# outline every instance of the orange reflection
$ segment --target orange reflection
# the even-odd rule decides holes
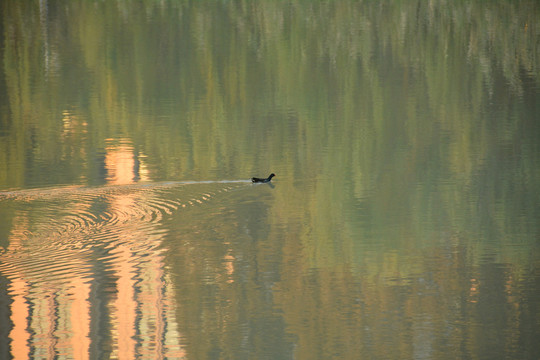
[[[30,335],[27,328],[27,320],[29,316],[29,310],[25,298],[28,292],[28,285],[23,279],[18,279],[11,283],[10,290],[13,295],[12,298],[13,301],[11,305],[11,319],[13,326],[10,333],[12,354],[15,359],[25,359],[29,358],[30,349],[28,345],[29,343]]]
[[[478,301],[480,281],[474,278],[471,278],[470,280],[469,295],[469,302],[473,303],[477,303]]]
[[[234,256],[232,254],[234,250],[230,247],[227,252],[223,257],[223,261],[227,277],[226,283],[233,283],[234,281],[233,277],[235,269],[234,265],[236,260]],[[225,244],[230,245],[227,241]]]
[[[11,299],[10,310],[11,329],[10,336],[11,355],[14,359],[63,357],[77,359],[89,359],[94,339],[106,337],[110,343],[110,357],[124,359],[143,357],[156,359],[185,357],[185,351],[180,343],[181,336],[176,323],[175,292],[164,268],[164,250],[156,250],[161,241],[159,222],[153,222],[133,210],[138,201],[153,201],[154,192],[122,192],[91,197],[87,191],[56,223],[63,224],[62,228],[46,233],[47,226],[31,223],[36,220],[36,215],[22,212],[14,218],[6,251],[0,255],[0,271],[9,280],[8,295]],[[135,159],[131,147],[122,145],[108,147],[106,164],[113,183],[133,182],[138,173],[134,169]],[[85,214],[90,229],[85,229],[76,220],[78,214]],[[99,214],[92,209],[98,197],[105,208]],[[112,290],[95,290],[109,284],[113,280]]]
[[[88,301],[91,289],[89,284],[84,282],[79,276],[72,281],[74,291],[73,292],[73,302],[69,316],[72,321],[72,335],[69,340],[70,344],[65,345],[73,349],[73,355],[74,359],[89,359],[88,349],[90,348],[90,340],[88,334],[90,323],[90,305]]]
[[[107,139],[108,145],[106,146],[105,163],[105,167],[107,171],[107,179],[108,183],[114,185],[131,184],[139,180],[145,181],[148,180],[148,172],[142,160],[143,156],[136,156],[134,148],[131,141],[128,139]]]
[[[119,278],[118,285],[118,292],[116,300],[112,303],[112,310],[115,315],[115,320],[112,325],[117,336],[118,352],[118,358],[135,359],[135,319],[134,314],[136,314],[137,306],[133,293],[135,288],[135,278],[136,270],[131,260],[132,254],[129,246],[122,244],[113,251],[119,261],[116,261],[113,266],[116,274]]]
[[[37,251],[27,251],[29,242],[28,219],[22,216],[15,218],[8,251],[2,255],[0,269],[10,281],[8,291],[13,301],[10,306],[11,314],[10,318],[13,325],[10,335],[11,341],[11,355],[16,359],[30,359],[30,348],[34,358],[53,358],[60,353],[65,354],[74,359],[88,359],[90,318],[88,300],[91,286],[80,276],[67,276],[67,280],[48,276],[48,269],[60,266],[57,256],[62,258],[63,267],[74,268],[82,265],[73,252],[51,251],[46,247],[41,248],[37,247]]]

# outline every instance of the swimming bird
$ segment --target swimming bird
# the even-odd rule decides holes
[[[268,178],[260,178],[252,177],[251,179],[252,183],[267,183],[271,181],[272,177],[276,176],[275,175],[273,172],[272,174],[270,174]]]

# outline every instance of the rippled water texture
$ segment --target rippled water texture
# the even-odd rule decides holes
[[[69,357],[87,357],[89,349],[95,358],[106,356],[133,358],[137,354],[152,358],[184,356],[180,344],[181,340],[176,328],[175,301],[171,291],[170,276],[165,269],[162,240],[167,230],[162,224],[164,217],[171,217],[172,213],[186,211],[193,207],[202,206],[225,193],[251,186],[249,180],[231,181],[170,182],[164,183],[91,187],[64,187],[0,192],[1,205],[12,208],[14,214],[8,247],[0,253],[0,271],[10,282],[7,290],[12,301],[11,308],[14,325],[10,333],[12,353],[17,358],[40,358],[62,353]],[[100,342],[115,343],[110,350],[100,348]],[[137,335],[137,329],[150,327],[143,335]],[[47,344],[57,343],[59,347],[53,351]],[[91,346],[90,339],[96,343]]]
[[[325,1],[176,1],[11,0],[0,2],[0,359],[486,359],[540,359],[540,6],[538,1],[355,0]],[[250,177],[264,177],[276,173],[270,184],[252,184]]]

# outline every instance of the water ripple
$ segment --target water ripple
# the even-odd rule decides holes
[[[39,279],[45,277],[60,279],[73,274],[82,274],[89,269],[88,258],[102,262],[115,262],[122,255],[114,250],[121,248],[129,249],[131,256],[136,258],[156,247],[165,230],[160,224],[165,218],[170,217],[177,211],[186,211],[191,207],[204,205],[218,196],[250,185],[249,180],[234,180],[230,181],[192,181],[88,187],[72,186],[52,188],[6,191],[0,193],[0,203],[8,203],[15,206],[16,214],[12,220],[8,247],[0,250],[0,270],[9,277],[18,276],[25,272],[25,277]]]

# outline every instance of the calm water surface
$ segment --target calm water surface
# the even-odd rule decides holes
[[[58,2],[2,1],[0,10],[0,358],[137,359],[540,359],[540,34],[540,7],[536,1],[462,2],[433,1],[245,2],[161,2],[83,1]],[[251,185],[250,176],[266,176],[271,172],[278,174],[271,184]]]

